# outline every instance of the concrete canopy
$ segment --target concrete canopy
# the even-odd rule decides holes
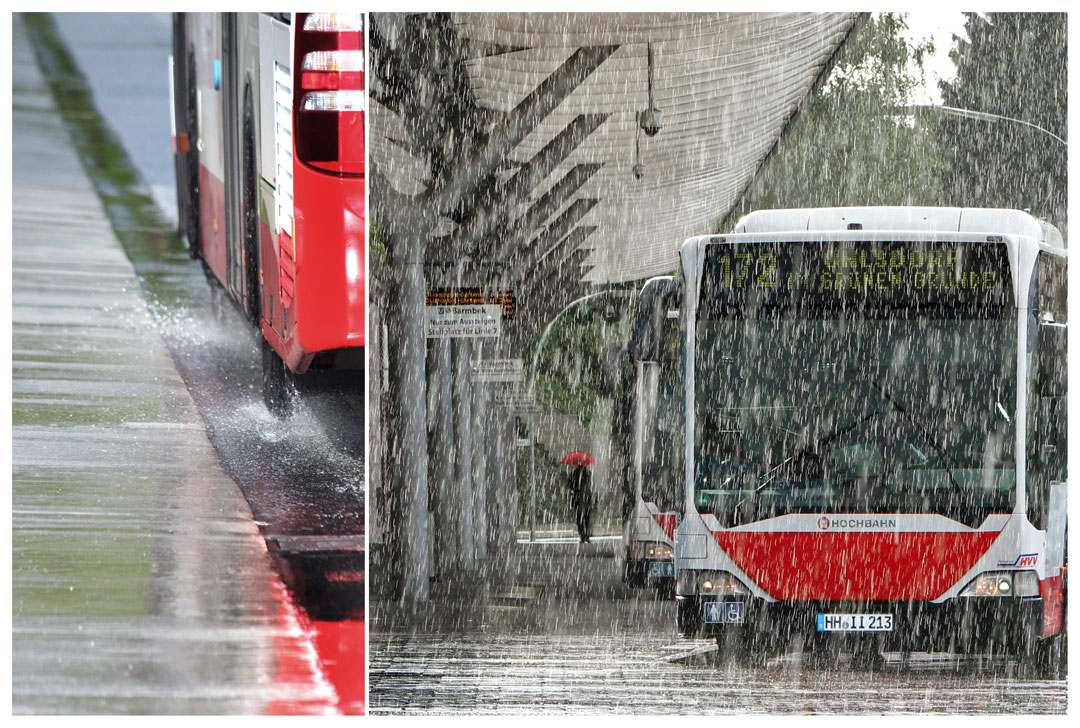
[[[495,405],[486,386],[473,387],[467,372],[471,359],[522,358],[565,311],[597,296],[578,298],[585,284],[617,283],[675,270],[682,239],[710,231],[728,213],[858,22],[856,14],[534,14],[374,13],[370,15],[368,177],[377,292],[370,311],[386,315],[374,328],[383,339],[372,348],[385,360],[385,393],[373,393],[371,409],[387,429],[372,449],[380,452],[385,488],[374,477],[373,521],[385,506],[390,563],[394,593],[418,602],[429,599],[432,575],[475,569],[486,547],[507,553],[516,539],[519,513],[512,410]],[[515,311],[496,340],[426,338],[423,309],[433,290],[514,294]],[[663,114],[663,129],[652,138],[638,132],[638,114],[649,107],[650,54],[654,107]],[[628,301],[627,291],[611,291],[609,300]],[[445,517],[450,503],[461,517]]]
[[[597,13],[455,13],[450,16],[458,60],[462,62],[481,129],[511,112],[580,48],[618,46],[511,149],[494,174],[496,191],[509,184],[539,154],[575,124],[587,127],[571,150],[517,197],[487,193],[483,205],[499,208],[522,242],[509,248],[510,264],[553,267],[552,252],[569,257],[568,243],[592,251],[584,258],[585,282],[622,282],[673,271],[679,246],[684,238],[708,232],[732,207],[857,22],[853,13]],[[370,156],[388,184],[408,196],[432,186],[431,169],[400,118],[380,107],[375,93],[371,123]],[[638,114],[649,107],[649,45],[653,54],[652,105],[662,113],[663,128],[652,138],[639,131]],[[490,230],[464,249],[475,259],[509,254],[493,242]],[[448,240],[460,234],[461,220],[453,221],[444,212],[435,232]],[[579,211],[566,229],[551,230],[577,202]],[[645,167],[640,179],[633,173],[636,163]],[[502,227],[495,238],[513,237]]]

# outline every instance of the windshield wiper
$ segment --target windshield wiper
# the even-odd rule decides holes
[[[870,384],[879,391],[885,400],[908,419],[912,425],[941,456],[945,462],[947,474],[952,485],[963,494],[963,488],[956,479],[952,471],[957,465],[948,453],[936,440],[931,433],[920,425],[914,416],[883,388],[871,379]]]
[[[881,414],[882,410],[876,410],[844,425],[830,433],[825,437],[813,443],[809,443],[775,466],[764,472],[762,476],[764,479],[760,485],[732,508],[733,511],[741,507],[765,488],[777,477],[773,474],[779,469],[792,463],[803,459],[816,450],[850,431],[861,424]]]

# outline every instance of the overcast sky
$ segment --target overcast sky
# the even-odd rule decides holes
[[[938,80],[951,80],[955,75],[955,67],[948,55],[952,47],[952,34],[967,37],[963,27],[965,20],[963,13],[958,11],[947,11],[935,12],[922,10],[909,12],[907,20],[911,38],[916,39],[932,37],[935,43],[936,53],[923,64],[926,71],[926,85],[921,96],[913,99],[914,103],[927,103],[940,104],[942,100],[938,86]]]

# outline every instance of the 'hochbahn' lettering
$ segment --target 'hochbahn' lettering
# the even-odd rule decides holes
[[[896,529],[896,519],[856,518],[841,518],[839,519],[831,519],[829,523],[825,528],[871,529],[883,528]]]

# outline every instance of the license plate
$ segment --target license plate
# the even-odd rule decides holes
[[[725,602],[705,602],[704,621],[707,623],[733,623],[740,624],[744,622],[744,602],[729,601]]]
[[[893,614],[830,614],[818,613],[817,618],[817,631],[822,632],[889,632],[893,631]]]
[[[649,577],[674,577],[675,575],[674,562],[668,561],[663,562],[649,562]]]

